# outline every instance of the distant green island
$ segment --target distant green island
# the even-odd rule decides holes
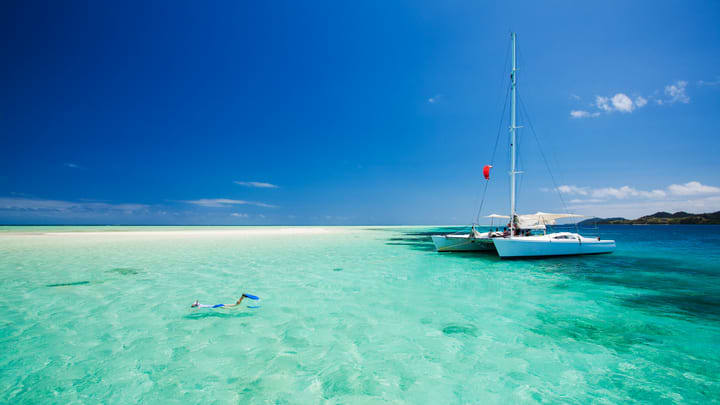
[[[672,214],[667,212],[658,212],[654,214],[645,216],[635,219],[626,219],[621,217],[605,218],[592,218],[579,222],[579,225],[586,225],[593,226],[596,224],[620,224],[643,225],[648,225],[655,224],[659,225],[678,224],[718,225],[720,225],[720,211],[712,213],[694,214],[681,211]]]

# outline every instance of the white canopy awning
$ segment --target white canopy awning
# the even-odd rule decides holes
[[[545,225],[555,225],[556,220],[566,218],[576,218],[583,217],[582,215],[570,214],[566,213],[562,214],[557,214],[538,212],[534,214],[517,215],[518,220],[517,221],[518,227],[522,229],[545,229]]]
[[[489,218],[502,218],[507,219],[511,218],[508,216],[495,214],[491,214],[484,217]]]

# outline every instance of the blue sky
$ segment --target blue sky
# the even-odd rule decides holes
[[[490,162],[500,120],[508,77],[506,61],[510,30],[518,31],[520,51],[519,90],[553,173],[553,183],[526,122],[519,139],[522,174],[519,211],[563,211],[563,201],[572,211],[588,215],[635,217],[660,210],[702,212],[720,210],[720,4],[716,2],[516,2],[511,10],[506,3],[394,1],[382,2],[4,2],[0,119],[0,223],[207,224],[465,224],[473,220],[483,185],[481,167]],[[484,212],[508,212],[507,131],[502,131]]]

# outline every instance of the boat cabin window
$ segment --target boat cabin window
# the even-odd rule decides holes
[[[553,237],[553,239],[577,239],[573,236],[569,235],[561,235]]]

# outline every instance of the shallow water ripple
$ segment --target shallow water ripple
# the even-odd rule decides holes
[[[349,227],[311,233],[238,232],[230,234],[166,233],[150,228],[141,233],[121,232],[46,234],[48,228],[24,229],[22,234],[0,231],[0,280],[5,294],[0,295],[0,370],[0,403],[325,403],[329,404],[406,403],[586,403],[590,402],[709,403],[720,399],[720,227],[621,227],[603,228],[604,236],[615,238],[620,248],[613,255],[526,261],[503,261],[485,254],[437,254],[427,235],[446,229]],[[232,303],[244,291],[262,297],[238,310],[189,308],[195,298],[204,303]]]

